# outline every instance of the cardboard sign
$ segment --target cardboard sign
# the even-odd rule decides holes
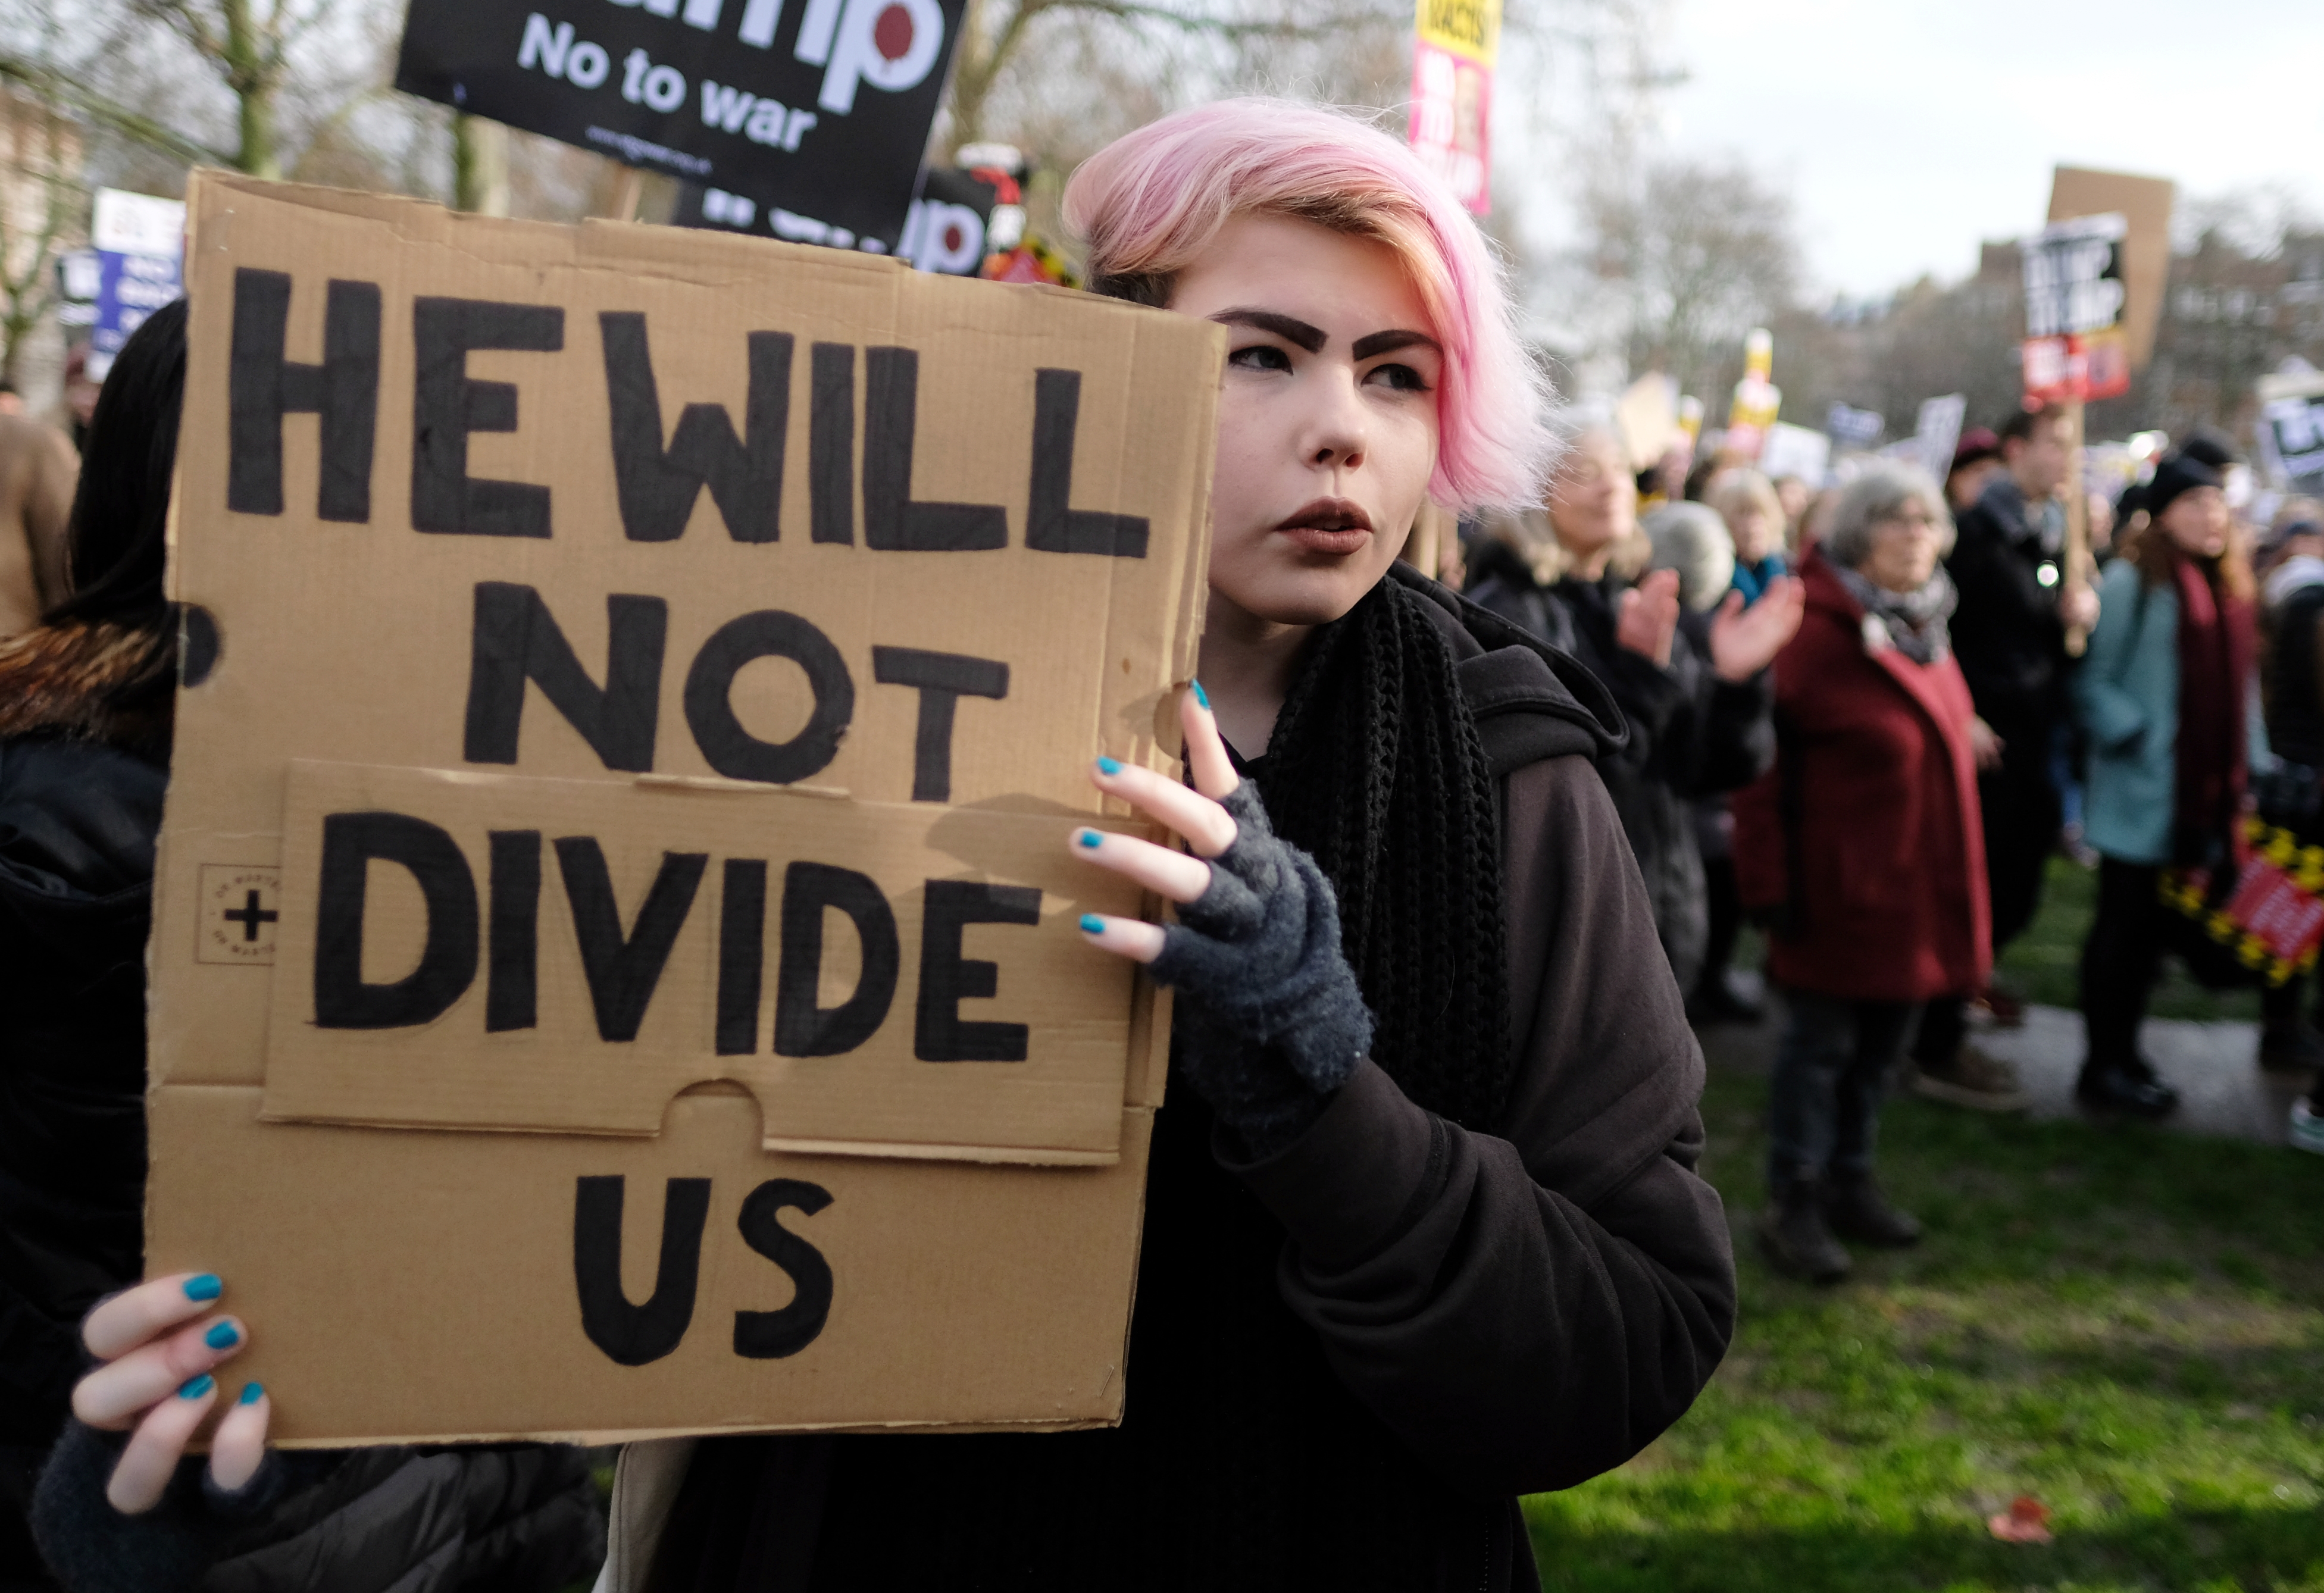
[[[1469,211],[1480,216],[1489,212],[1489,122],[1493,78],[1501,20],[1501,0],[1417,0],[1413,87],[1407,139],[1415,153],[1444,179]]]
[[[2053,169],[2053,189],[2047,218],[2052,223],[2110,214],[2124,217],[2117,260],[2123,299],[2119,321],[2129,370],[2144,370],[2152,355],[2171,260],[2170,225],[2175,190],[2170,180],[2069,167]]]
[[[718,191],[717,220],[747,212],[760,232],[789,240],[887,253],[898,244],[963,18],[964,0],[616,0],[609,6],[559,0],[411,0],[397,70],[395,87]]]
[[[1966,394],[1955,393],[1925,399],[1918,408],[1914,442],[1918,462],[1934,482],[1941,484],[1948,481],[1966,416]]]
[[[1157,739],[1194,658],[1222,334],[1210,325],[1082,296],[922,276],[895,262],[677,229],[495,222],[425,205],[201,174],[192,189],[190,355],[170,581],[190,612],[152,944],[150,1268],[218,1270],[256,1330],[244,1374],[265,1380],[290,1442],[825,1427],[1085,1425],[1116,1420],[1148,1137],[1167,1055],[1167,1008],[1146,981],[1074,933],[1081,911],[1145,912],[1137,890],[1068,854],[1074,824],[1113,824],[1084,772],[1099,753],[1173,768]]]
[[[1813,489],[1821,489],[1828,478],[1832,447],[1831,438],[1825,433],[1778,421],[1768,427],[1756,467],[1770,480],[1796,477]]]

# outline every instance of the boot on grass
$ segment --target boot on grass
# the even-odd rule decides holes
[[[2012,1065],[1973,1045],[1964,1044],[1946,1061],[1940,1063],[1923,1062],[1917,1065],[1910,1086],[1922,1098],[1975,1110],[2000,1113],[2025,1110],[2032,1100],[2022,1088]]]
[[[2181,1103],[2178,1091],[2160,1081],[2151,1065],[2142,1059],[2109,1064],[2092,1059],[2085,1063],[2076,1084],[2076,1097],[2085,1107],[2097,1113],[2154,1120],[2169,1116]]]
[[[1775,1192],[1772,1205],[1764,1212],[1759,1232],[1762,1248],[1770,1263],[1781,1273],[1819,1284],[1836,1283],[1852,1271],[1852,1259],[1832,1233],[1825,1214],[1822,1181],[1812,1177],[1795,1177],[1784,1183]]]
[[[1824,1190],[1824,1211],[1829,1227],[1840,1237],[1879,1247],[1893,1248],[1907,1248],[1918,1243],[1923,1230],[1920,1220],[1892,1204],[1868,1172],[1858,1174],[1835,1173]]]
[[[2289,1143],[2295,1148],[2324,1156],[2324,1090],[2315,1095],[2295,1100],[2291,1112]]]

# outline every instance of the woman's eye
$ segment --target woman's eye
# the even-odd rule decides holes
[[[1370,373],[1368,380],[1379,381],[1390,387],[1400,391],[1425,392],[1431,391],[1428,383],[1416,369],[1406,364],[1391,364],[1377,367]]]
[[[1256,345],[1235,350],[1228,356],[1229,365],[1245,369],[1277,372],[1288,372],[1292,368],[1288,354],[1280,347],[1270,345]]]

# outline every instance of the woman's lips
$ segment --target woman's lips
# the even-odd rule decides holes
[[[1333,556],[1346,556],[1361,550],[1369,542],[1373,532],[1368,513],[1360,505],[1346,499],[1330,498],[1313,501],[1278,524],[1274,529],[1307,552]]]

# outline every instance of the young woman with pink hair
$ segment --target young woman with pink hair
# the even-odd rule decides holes
[[[609,1588],[740,1593],[744,1589],[1527,1589],[1537,1581],[1516,1496],[1572,1485],[1628,1459],[1685,1410],[1724,1353],[1734,1315],[1732,1261],[1718,1197],[1695,1175],[1702,1064],[1595,758],[1622,737],[1613,702],[1575,663],[1395,561],[1425,499],[1455,509],[1535,502],[1550,454],[1544,389],[1517,341],[1500,276],[1471,218],[1401,143],[1344,115],[1286,104],[1239,99],[1165,117],[1087,161],[1065,193],[1096,290],[1225,326],[1207,628],[1182,712],[1191,785],[1102,758],[1090,778],[1182,836],[1183,850],[1079,828],[1060,839],[1084,860],[1135,877],[1179,905],[1169,925],[1088,916],[1081,931],[1178,990],[1171,1086],[1156,1132],[1121,1426],[1066,1435],[791,1435],[632,1446],[617,1494]]]

